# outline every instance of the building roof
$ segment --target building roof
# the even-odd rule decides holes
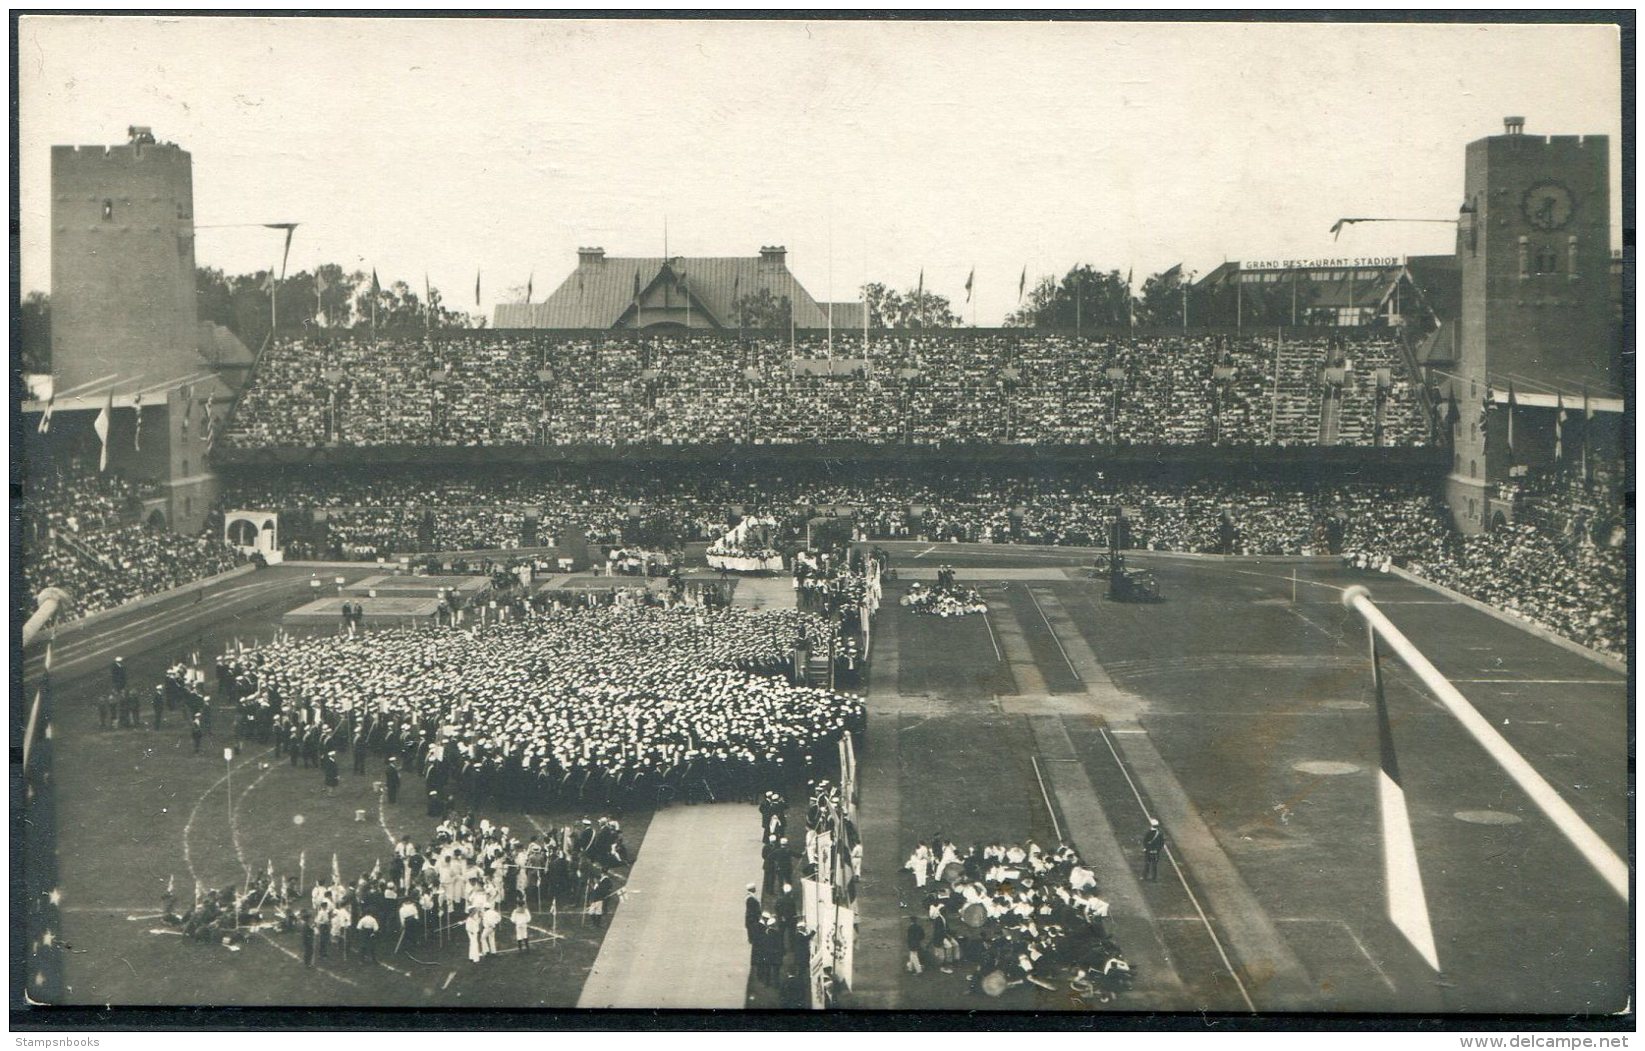
[[[790,298],[796,328],[822,328],[828,325],[827,313],[788,270],[781,250],[750,257],[606,257],[602,250],[580,250],[578,265],[559,287],[541,303],[497,304],[493,312],[495,328],[603,329],[633,326],[636,279],[641,290],[642,309],[651,310],[669,302],[678,307],[680,294],[688,290],[694,311],[701,311],[712,327],[737,328],[735,299],[767,289],[777,298]],[[838,307],[834,323],[839,324]]]

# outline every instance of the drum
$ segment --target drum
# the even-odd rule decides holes
[[[1008,983],[1002,971],[994,970],[982,978],[981,987],[984,993],[991,997],[1000,997],[1008,987]]]
[[[964,878],[964,868],[959,862],[951,862],[942,869],[940,878],[951,885],[956,884]]]
[[[987,913],[982,903],[972,903],[963,907],[960,912],[960,920],[971,928],[982,928],[987,923]]]

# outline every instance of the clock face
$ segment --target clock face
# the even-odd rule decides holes
[[[1547,231],[1561,228],[1570,220],[1575,208],[1574,198],[1570,190],[1562,184],[1554,181],[1543,181],[1532,185],[1525,193],[1522,200],[1522,210],[1527,221],[1535,228]]]

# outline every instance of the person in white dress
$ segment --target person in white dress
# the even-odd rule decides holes
[[[496,938],[497,927],[502,923],[502,916],[495,906],[488,902],[481,916],[482,924],[481,943],[480,947],[483,955],[491,955],[498,953]]]
[[[481,943],[481,935],[483,927],[481,916],[477,909],[470,909],[465,924],[469,942],[469,958],[471,962],[476,963],[482,958]]]

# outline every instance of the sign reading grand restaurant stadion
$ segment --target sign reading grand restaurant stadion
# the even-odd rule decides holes
[[[1404,257],[1384,257],[1326,258],[1319,259],[1265,260],[1237,263],[1238,268],[1245,271],[1258,271],[1341,268],[1379,268],[1405,265]]]

